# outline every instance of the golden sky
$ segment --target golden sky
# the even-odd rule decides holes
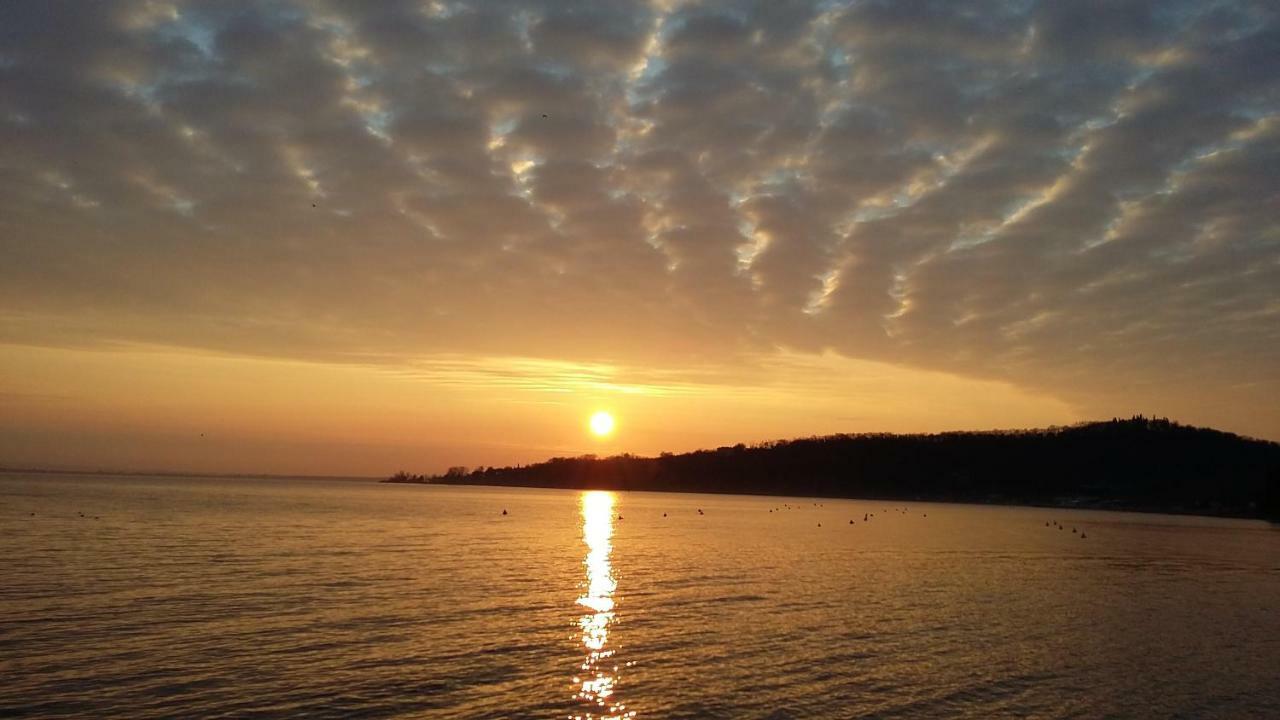
[[[779,356],[757,377],[735,377],[736,368],[702,369],[707,378],[693,381],[608,365],[514,358],[456,357],[394,367],[255,358],[167,348],[61,349],[4,346],[5,378],[21,378],[21,392],[0,385],[0,393],[14,411],[0,424],[0,454],[12,466],[42,466],[54,459],[59,466],[82,468],[184,469],[196,471],[349,474],[389,473],[400,467],[438,469],[448,465],[496,465],[586,453],[654,453],[864,428],[892,431],[1041,425],[1070,422],[1075,416],[1065,403],[1008,385],[833,356]],[[614,417],[619,425],[607,439],[594,438],[587,427],[590,414],[603,410]]]
[[[0,465],[357,475],[500,464],[589,452],[655,453],[820,433],[1029,427],[1143,413],[1274,439],[1280,434],[1280,18],[1268,3],[987,3],[976,13],[957,3],[595,2],[182,3],[158,1],[0,4]],[[592,438],[586,419],[601,409],[617,418],[610,438]]]

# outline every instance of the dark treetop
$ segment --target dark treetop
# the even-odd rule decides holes
[[[455,467],[436,477],[399,473],[387,482],[418,482],[564,488],[762,494],[1071,506],[1280,519],[1280,444],[1140,416],[1130,419],[1040,430],[968,432],[908,435],[876,434],[838,435],[725,447],[649,458],[633,456],[558,458],[526,466],[474,469]]]

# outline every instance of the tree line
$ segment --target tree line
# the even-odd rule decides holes
[[[680,454],[561,457],[534,464],[499,468],[450,468],[445,474],[426,477],[400,473],[388,481],[592,489],[729,493],[1094,507],[1280,519],[1280,444],[1139,415],[1131,418],[1035,430],[893,434],[845,434],[729,446]]]

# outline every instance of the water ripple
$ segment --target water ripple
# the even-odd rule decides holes
[[[1053,518],[1088,529],[1088,541],[1044,527],[1047,510],[928,506],[927,515],[885,512],[881,503],[753,498],[389,486],[363,483],[0,475],[0,717],[82,717],[559,718],[585,714],[665,718],[1251,716],[1280,714],[1274,668],[1280,665],[1280,533],[1255,523],[1054,510]],[[875,520],[851,526],[846,520],[873,512]]]

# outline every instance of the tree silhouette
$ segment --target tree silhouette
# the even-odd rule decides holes
[[[556,458],[526,466],[481,469],[450,468],[446,475],[425,479],[433,482],[542,487],[699,492],[975,502],[1087,507],[1271,518],[1280,520],[1280,444],[1138,415],[1130,418],[1037,430],[898,435],[882,434],[838,435],[723,447],[680,454],[663,453],[654,459],[634,456]]]

